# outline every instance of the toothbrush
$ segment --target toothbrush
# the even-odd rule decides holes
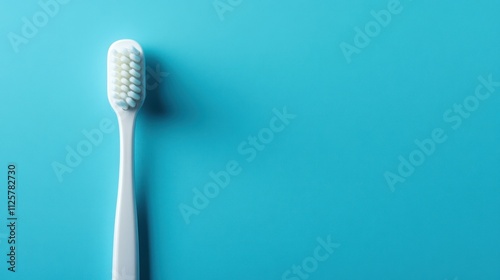
[[[138,111],[142,105],[146,96],[145,85],[145,62],[142,48],[136,41],[126,39],[117,41],[110,46],[108,53],[107,88],[109,101],[118,118],[120,134],[120,161],[118,191],[114,231],[112,280],[138,280],[138,252],[137,219],[134,190],[134,135],[135,119]]]

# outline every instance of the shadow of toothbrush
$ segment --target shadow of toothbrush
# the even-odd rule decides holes
[[[150,190],[150,179],[154,174],[154,166],[143,166],[138,166],[136,174],[138,174],[136,181],[138,187],[136,191],[137,195],[137,209],[138,223],[140,274],[140,280],[151,280],[151,269],[150,218],[148,193]],[[141,112],[144,118],[159,120],[167,118],[170,111],[167,107],[164,100],[166,95],[164,84],[169,72],[162,72],[160,66],[164,66],[156,56],[149,56],[146,50],[146,82],[147,94]],[[149,129],[154,129],[153,124],[145,129],[146,133],[139,134],[145,140],[136,142],[148,144],[138,147],[142,151],[143,163],[147,163],[154,162],[154,156],[155,142],[153,137],[147,137],[153,133],[148,133]]]
[[[150,233],[149,216],[149,212],[147,200],[145,193],[148,183],[147,181],[145,182],[141,182],[137,191],[137,207],[138,225],[139,247],[139,254],[140,280],[150,280],[150,272],[151,268],[150,261]],[[148,178],[145,175],[144,178]]]
[[[154,251],[151,243],[158,242],[150,238],[157,235],[150,232],[159,230],[164,226],[156,226],[152,229],[151,225],[168,225],[174,223],[170,220],[152,220],[150,201],[160,197],[164,205],[173,205],[178,201],[172,201],[174,188],[181,187],[170,184],[168,171],[172,169],[173,164],[164,153],[169,153],[170,146],[166,146],[167,140],[157,136],[180,124],[184,127],[190,127],[195,130],[207,120],[207,115],[203,108],[197,105],[195,96],[186,79],[186,72],[177,69],[171,76],[165,57],[166,51],[162,49],[153,50],[145,48],[145,54],[146,64],[147,96],[138,117],[136,145],[136,184],[139,245],[140,263],[140,280],[147,280],[158,279],[158,275],[152,275],[152,269],[158,271],[157,264],[161,265],[160,270],[169,270],[169,264],[174,263],[174,260],[164,260],[168,255],[154,247]],[[161,261],[153,260],[153,252],[155,258],[162,257]],[[165,162],[168,166],[160,166],[158,162]],[[159,150],[165,158],[158,158]],[[160,279],[166,280],[165,274]]]

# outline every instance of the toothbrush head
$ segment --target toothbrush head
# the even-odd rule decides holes
[[[108,99],[111,105],[116,112],[129,111],[137,111],[142,105],[146,96],[145,81],[145,62],[143,50],[139,44],[133,40],[126,39],[117,41],[112,44],[108,51]]]

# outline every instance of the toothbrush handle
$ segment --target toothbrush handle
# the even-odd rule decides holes
[[[113,250],[113,280],[134,280],[138,279],[138,251],[137,224],[134,188],[134,168],[133,164],[134,156],[134,136],[135,114],[124,114],[118,117],[120,132],[120,160],[119,181],[115,220]]]

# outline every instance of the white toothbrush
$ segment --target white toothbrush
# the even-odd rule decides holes
[[[145,61],[143,51],[140,45],[132,40],[119,40],[111,45],[108,52],[108,99],[117,116],[120,130],[120,160],[119,179],[114,232],[113,253],[113,261],[112,280],[138,280],[138,252],[137,219],[135,203],[134,186],[134,135],[135,119],[138,111],[142,105],[146,96],[145,85]]]

